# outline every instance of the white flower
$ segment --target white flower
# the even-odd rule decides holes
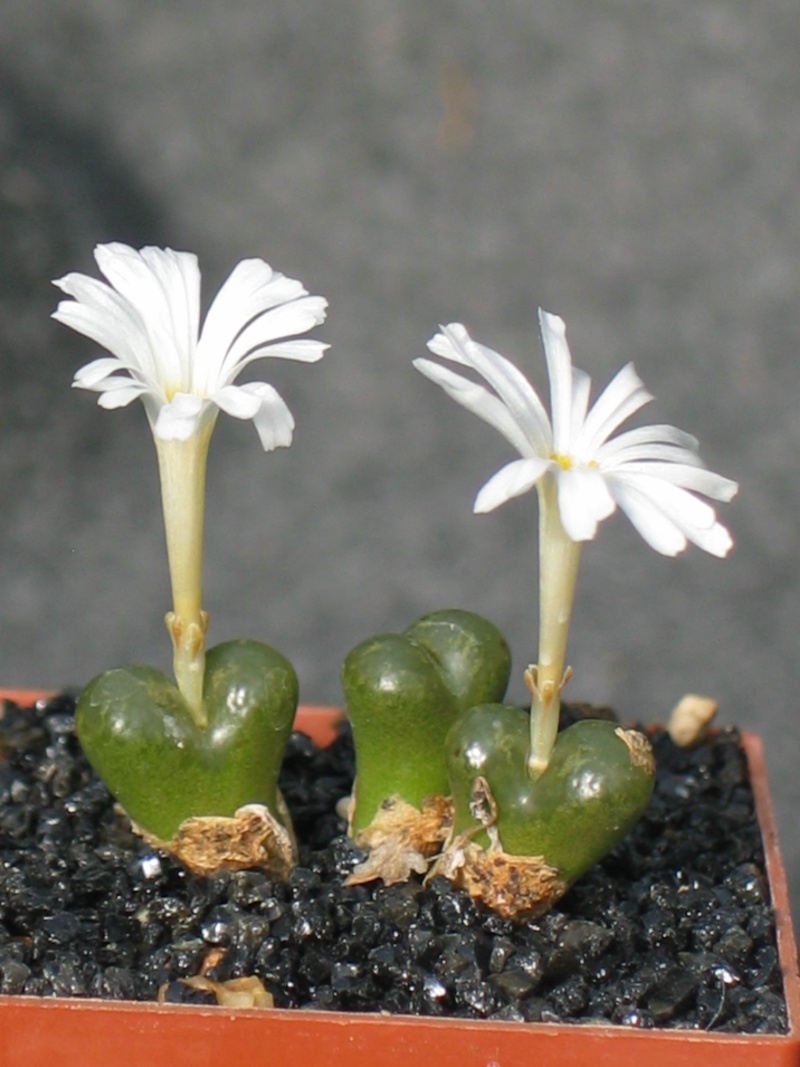
[[[599,522],[621,507],[647,543],[662,554],[673,556],[687,547],[688,540],[716,556],[724,557],[733,544],[728,530],[718,522],[713,508],[696,494],[727,502],[736,494],[738,484],[704,468],[697,453],[697,440],[670,425],[644,426],[611,437],[621,423],[652,399],[630,363],[621,369],[589,409],[590,378],[572,365],[562,319],[540,310],[539,316],[550,382],[552,419],[547,414],[535,390],[514,365],[494,351],[473,341],[462,324],[450,324],[432,338],[427,347],[437,356],[477,372],[493,391],[431,360],[415,359],[415,366],[461,404],[495,427],[523,457],[504,466],[480,489],[474,511],[486,512],[540,484],[548,473],[556,481],[559,514],[567,537],[577,542],[593,539]]]
[[[327,346],[313,340],[279,340],[306,332],[324,320],[326,300],[309,295],[300,282],[281,275],[260,259],[242,260],[233,270],[211,304],[200,331],[200,272],[195,254],[151,247],[136,250],[118,242],[95,247],[95,260],[109,284],[74,272],[54,283],[73,300],[62,301],[52,316],[98,343],[112,354],[87,364],[77,372],[72,385],[101,393],[97,403],[106,408],[122,407],[141,396],[157,440],[186,441],[220,409],[237,418],[253,420],[265,451],[291,444],[294,421],[288,408],[273,386],[258,381],[238,386],[232,383],[242,369],[253,360],[267,356],[311,362],[321,359]]]

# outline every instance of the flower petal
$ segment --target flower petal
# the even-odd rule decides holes
[[[553,465],[550,461],[537,456],[512,461],[503,467],[487,481],[477,495],[473,510],[477,513],[489,512],[509,500],[530,490]]]
[[[185,381],[191,381],[193,355],[198,340],[200,309],[200,297],[201,277],[197,257],[193,254],[145,246],[141,251],[141,257],[161,285],[171,322],[171,333],[182,362],[182,373]]]
[[[653,399],[638,376],[632,362],[621,368],[608,384],[598,397],[587,416],[578,439],[574,444],[575,454],[580,458],[587,461],[593,458],[600,447],[621,423]]]
[[[472,340],[463,324],[452,323],[445,327],[428,342],[428,348],[437,355],[472,368],[494,389],[501,401],[505,404],[514,420],[530,442],[531,448],[541,454],[549,454],[552,449],[552,432],[548,416],[536,392],[526,378],[513,364],[498,353]]]
[[[233,269],[215,296],[206,315],[198,345],[198,361],[207,379],[228,352],[237,336],[249,322],[273,308],[307,295],[307,290],[299,281],[285,277],[261,259],[251,258],[240,261]]]
[[[609,473],[627,466],[632,463],[647,462],[657,462],[702,467],[702,461],[697,453],[676,445],[654,442],[650,444],[637,445],[619,449],[603,446],[596,452],[595,461],[604,473]],[[613,438],[607,445],[612,446],[617,439]]]
[[[566,470],[558,470],[557,479],[559,512],[564,529],[571,540],[578,542],[594,539],[599,522],[610,516],[617,507],[601,473],[595,469],[573,467]]]
[[[105,387],[103,383],[112,375],[116,375],[125,368],[116,357],[101,357],[80,368],[75,374],[72,383],[74,387],[97,390],[101,390]]]
[[[248,324],[231,344],[219,369],[219,381],[231,382],[243,366],[257,358],[272,355],[271,342],[308,331],[324,321],[327,303],[323,297],[308,296],[266,311]]]
[[[246,420],[255,418],[261,406],[261,399],[245,386],[229,385],[216,391],[211,399],[222,410],[233,417]]]
[[[618,505],[625,513],[635,528],[651,548],[664,555],[674,557],[687,547],[687,539],[673,521],[665,516],[662,510],[658,507],[633,484],[614,477],[608,480],[609,488]]]
[[[264,357],[294,360],[300,362],[311,363],[319,361],[331,345],[326,343],[308,339],[290,340],[265,346],[252,352],[238,363],[240,369],[256,359]]]
[[[240,388],[252,393],[260,399],[260,407],[253,420],[264,451],[270,451],[278,447],[287,447],[291,444],[295,423],[289,408],[274,388],[266,383],[248,383]]]
[[[477,383],[450,370],[431,360],[424,358],[418,358],[413,361],[415,368],[442,388],[450,397],[497,429],[521,455],[526,456],[532,452],[532,445],[508,408],[499,398]]]
[[[706,552],[719,558],[725,558],[733,547],[734,541],[727,528],[719,522],[715,522],[709,529],[687,529],[685,533],[689,540]]]
[[[646,475],[617,472],[609,482],[609,489],[632,520],[633,516],[618,495],[620,491],[628,496],[635,495],[639,502],[646,501],[661,514],[663,520],[671,524],[682,536],[714,556],[725,557],[734,543],[729,532],[718,520],[713,508],[686,490],[661,479]]]
[[[688,491],[661,478],[648,474],[634,473],[624,470],[617,473],[617,478],[621,477],[628,481],[635,480],[640,489],[656,503],[679,524],[687,524],[701,528],[709,528],[716,519],[714,508],[708,503]]]
[[[701,465],[697,451],[700,445],[695,437],[670,425],[661,424],[638,427],[624,432],[605,442],[598,448],[594,458],[603,469],[611,469],[625,462],[642,459],[659,459]]]
[[[102,302],[96,299],[83,300],[78,295],[74,300],[61,301],[51,317],[89,338],[116,356],[126,366],[140,366],[139,354],[149,347],[149,340],[140,319],[109,287],[97,282],[97,289],[113,295],[112,299]]]
[[[577,368],[572,368],[572,393],[569,438],[570,443],[577,440],[586,417],[591,386],[591,380],[589,375]]]
[[[553,448],[556,453],[566,455],[571,451],[573,384],[571,355],[566,338],[566,328],[563,319],[540,308],[538,312],[550,383],[551,401],[551,417],[553,432]]]
[[[229,415],[242,419],[252,419],[265,452],[279,447],[287,447],[291,444],[295,422],[288,407],[272,385],[265,383],[255,382],[237,386],[227,386],[217,392],[213,398],[214,402]]]
[[[192,384],[189,378],[191,353],[185,350],[186,339],[182,327],[191,313],[187,308],[187,278],[194,270],[199,295],[199,275],[195,257],[189,253],[176,253],[171,250],[146,249],[141,252],[119,243],[96,246],[95,258],[102,272],[120,295],[140,316],[151,349],[156,355],[160,381],[188,389]],[[175,331],[176,322],[181,330],[180,336]]]
[[[203,412],[209,405],[209,401],[196,395],[179,392],[175,394],[171,401],[161,405],[157,412],[153,427],[154,435],[161,440],[186,441],[198,430]]]
[[[687,490],[700,493],[707,497],[727,503],[733,499],[738,491],[738,483],[715,473],[700,465],[669,462],[642,461],[626,463],[618,469],[621,474],[644,474],[658,478]]]
[[[134,400],[142,396],[146,391],[146,386],[133,380],[121,377],[107,378],[97,402],[100,407],[110,410],[127,406]]]

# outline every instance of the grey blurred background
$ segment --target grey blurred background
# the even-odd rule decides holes
[[[800,446],[800,21],[795,0],[657,0],[407,0],[169,0],[3,0],[0,52],[0,676],[4,685],[75,686],[122,660],[170,665],[162,619],[169,597],[154,452],[141,406],[103,413],[89,394],[69,391],[72,374],[98,351],[48,319],[58,297],[49,280],[74,269],[94,272],[91,250],[99,240],[165,244],[199,253],[207,299],[239,258],[256,254],[330,299],[327,357],[318,366],[259,362],[252,373],[277,385],[298,421],[293,448],[264,457],[252,427],[221,417],[212,444],[208,492],[205,595],[213,641],[243,635],[269,640],[295,661],[305,702],[339,702],[338,663],[352,645],[375,630],[401,629],[425,610],[456,605],[484,612],[506,631],[515,654],[514,698],[536,642],[536,499],[530,494],[483,518],[470,514],[475,491],[512,454],[498,434],[451,402],[410,367],[439,322],[460,320],[545,386],[536,305],[565,316],[575,359],[600,385],[631,358],[655,397],[647,421],[670,421],[698,435],[709,466],[740,481],[740,496],[722,514],[738,544],[725,563],[692,550],[675,562],[655,555],[619,516],[584,551],[569,656],[575,671],[568,696],[613,704],[626,718],[659,718],[688,689],[718,696],[722,718],[764,734],[795,903],[800,903],[797,668]]]

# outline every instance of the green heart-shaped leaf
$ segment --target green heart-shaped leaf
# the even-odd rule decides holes
[[[504,638],[493,624],[475,614],[453,608],[426,615],[401,634],[380,634],[361,643],[346,656],[341,675],[346,707],[353,730],[357,764],[356,802],[351,821],[355,833],[369,824],[383,802],[394,795],[417,809],[425,798],[449,793],[443,739],[460,712],[478,701],[503,699],[510,671],[510,653]]]
[[[168,841],[186,818],[210,815],[232,816],[239,807],[250,803],[263,804],[276,813],[277,777],[297,706],[298,684],[292,664],[273,648],[255,641],[239,640],[221,644],[207,651],[203,700],[208,726],[198,728],[174,682],[159,670],[146,666],[125,666],[105,672],[89,683],[81,695],[76,712],[76,731],[88,759],[133,821],[157,838]]]
[[[537,780],[529,778],[526,768],[530,737],[528,713],[518,707],[491,703],[470,709],[450,730],[447,741],[449,771],[455,807],[455,833],[461,833],[477,825],[470,810],[476,778],[487,780],[497,811],[495,826],[504,852],[519,856],[542,856],[569,885],[613,848],[643,813],[652,792],[654,769],[649,747],[642,735],[607,721],[586,720],[569,727],[558,736],[548,768]],[[488,845],[488,835],[480,834],[474,839]]]

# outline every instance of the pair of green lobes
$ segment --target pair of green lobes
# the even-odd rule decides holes
[[[356,755],[357,777],[351,822],[354,835],[370,824],[387,797],[396,796],[418,809],[426,797],[450,795],[445,743],[447,734],[463,712],[476,705],[503,699],[510,675],[511,657],[507,642],[494,625],[476,614],[454,609],[425,615],[401,633],[380,634],[357,645],[345,659],[341,675],[347,714],[352,726]]]
[[[139,664],[109,670],[88,683],[76,708],[76,730],[88,759],[132,820],[151,836],[169,842],[183,821],[200,816],[231,816],[245,804],[262,804],[275,816],[278,812],[278,774],[297,708],[298,680],[291,663],[272,647],[253,640],[234,640],[213,647],[206,652],[203,699],[207,725],[199,727],[174,681],[157,669]]]
[[[382,634],[358,645],[345,660],[342,677],[347,711],[353,728],[357,770],[352,826],[355,835],[370,824],[385,801],[394,796],[419,809],[426,797],[450,795],[454,804],[454,836],[467,832],[476,843],[487,846],[490,840],[473,814],[474,789],[479,777],[488,783],[496,808],[495,829],[504,852],[518,856],[541,856],[570,884],[614,847],[641,815],[653,790],[652,762],[635,758],[623,732],[612,722],[586,719],[559,734],[546,772],[533,780],[526,769],[530,738],[529,713],[516,706],[502,704],[510,673],[510,651],[500,632],[488,621],[467,611],[451,610],[424,616],[401,634]]]

